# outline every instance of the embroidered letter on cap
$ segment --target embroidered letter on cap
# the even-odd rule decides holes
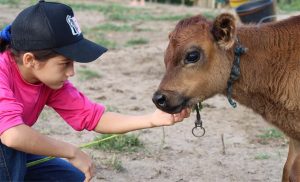
[[[70,15],[67,15],[66,20],[70,27],[73,35],[79,35],[81,34],[81,30],[77,21],[75,17],[71,17]]]

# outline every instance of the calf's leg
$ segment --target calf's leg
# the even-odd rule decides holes
[[[300,182],[300,142],[294,139],[290,138],[289,147],[288,157],[284,167],[282,179],[283,182]]]
[[[282,182],[289,182],[290,171],[291,169],[296,155],[294,149],[294,139],[291,139],[290,137],[289,146],[288,156],[286,162],[284,166],[282,178]]]

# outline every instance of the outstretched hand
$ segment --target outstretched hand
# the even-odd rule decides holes
[[[175,124],[175,123],[183,121],[184,118],[188,118],[190,115],[191,109],[187,108],[185,109],[183,109],[180,113],[174,114],[169,114],[162,111],[158,109],[157,108],[153,114],[152,113],[152,118],[151,123],[153,127],[160,126],[167,126]]]

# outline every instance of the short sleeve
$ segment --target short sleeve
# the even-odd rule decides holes
[[[66,81],[63,87],[52,92],[46,104],[54,109],[71,127],[78,131],[85,130],[83,129],[89,130],[93,130],[97,125],[99,121],[105,110],[105,108],[102,104],[95,103],[88,99],[85,95],[80,92],[68,81]]]
[[[8,129],[21,124],[24,124],[22,117],[23,109],[23,104],[17,101],[11,88],[10,87],[10,81],[8,76],[4,68],[0,67],[0,134],[1,134]]]

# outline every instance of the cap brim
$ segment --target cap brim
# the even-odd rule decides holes
[[[58,48],[55,48],[54,51],[74,61],[83,63],[87,63],[95,60],[101,56],[101,55],[107,51],[107,48],[101,46],[84,38],[79,41],[73,44],[66,46]]]

